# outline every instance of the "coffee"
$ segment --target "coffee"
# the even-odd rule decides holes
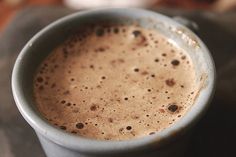
[[[199,85],[196,80],[196,72],[192,61],[187,52],[179,47],[169,40],[160,32],[156,30],[144,28],[133,25],[119,26],[115,25],[113,26],[95,26],[86,29],[71,37],[53,51],[42,63],[39,67],[34,80],[34,94],[37,107],[41,114],[52,124],[59,128],[68,132],[89,138],[107,140],[124,140],[141,137],[154,134],[170,126],[186,114],[193,104],[199,90]]]

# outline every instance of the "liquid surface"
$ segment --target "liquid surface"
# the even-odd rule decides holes
[[[154,30],[145,29],[137,26],[119,26],[106,28],[96,27],[91,29],[70,37],[67,41],[54,50],[41,64],[35,76],[34,83],[34,94],[37,107],[44,117],[52,124],[59,128],[68,132],[89,138],[107,140],[123,140],[141,137],[154,134],[170,126],[184,116],[193,103],[199,89],[196,82],[194,67],[190,58],[186,52],[170,43],[167,39],[158,32]]]

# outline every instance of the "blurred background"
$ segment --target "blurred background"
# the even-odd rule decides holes
[[[223,12],[235,9],[236,7],[236,0],[0,0],[0,30],[2,30],[10,20],[16,13],[18,11],[26,7],[33,6],[63,6],[74,9],[83,9],[103,7],[136,7],[155,8],[160,7],[177,8],[190,10],[197,9],[220,12]]]
[[[76,11],[93,8],[114,7],[137,7],[146,8],[166,15],[171,17],[176,16],[180,16],[195,22],[199,29],[195,31],[199,37],[203,40],[211,52],[216,65],[217,79],[216,92],[210,107],[207,113],[194,128],[184,157],[236,157],[235,143],[236,139],[236,43],[236,0],[0,0],[0,157],[46,157],[33,130],[22,117],[17,109],[12,96],[11,87],[11,74],[14,63],[17,56],[27,41],[39,31],[50,23],[60,18]]]

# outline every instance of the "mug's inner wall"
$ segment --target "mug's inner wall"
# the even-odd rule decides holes
[[[183,39],[183,35],[189,36],[189,40],[194,37],[190,31],[186,29],[181,26],[176,26],[169,21],[163,22],[163,19],[151,18],[140,18],[140,17],[136,19],[119,15],[119,14],[108,15],[108,14],[100,15],[102,14],[97,15],[93,14],[93,15],[88,14],[80,17],[76,17],[64,20],[64,22],[58,22],[50,26],[44,33],[40,33],[32,40],[28,43],[28,47],[27,52],[24,57],[24,62],[22,62],[22,66],[20,67],[20,71],[21,75],[20,80],[23,91],[24,97],[30,102],[31,106],[36,112],[40,117],[40,115],[37,111],[34,99],[33,92],[33,79],[36,71],[41,62],[47,57],[50,52],[64,41],[71,35],[78,31],[78,29],[82,29],[91,25],[108,24],[138,24],[143,27],[148,28],[156,29],[164,35],[169,39],[169,41],[188,52],[194,63],[197,73],[197,78],[199,82],[203,73],[206,73],[207,67],[206,61],[204,61],[204,56],[203,52],[199,46],[195,44],[191,45],[188,40],[185,40],[186,36]],[[183,30],[183,34],[176,32],[179,28],[182,32]]]

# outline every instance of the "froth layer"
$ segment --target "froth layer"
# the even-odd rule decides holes
[[[154,30],[146,29],[136,26],[121,26],[99,27],[95,27],[89,29],[72,36],[68,40],[53,51],[41,64],[35,76],[34,83],[34,93],[37,106],[39,110],[46,118],[49,122],[65,131],[90,138],[109,140],[123,140],[151,135],[168,127],[180,119],[188,110],[192,105],[199,88],[197,87],[195,72],[191,59],[186,52],[172,44],[159,32]]]

